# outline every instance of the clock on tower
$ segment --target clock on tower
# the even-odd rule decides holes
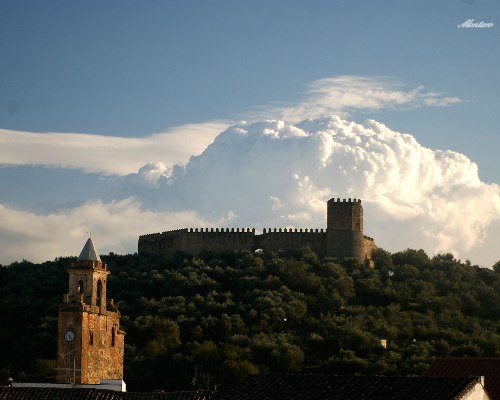
[[[104,380],[108,384],[112,381],[122,382],[123,376],[124,338],[125,334],[120,328],[120,315],[114,306],[113,301],[107,301],[106,292],[106,286],[109,272],[97,253],[93,242],[90,237],[83,248],[79,257],[68,269],[69,277],[69,293],[64,295],[63,300],[59,308],[58,329],[58,368],[57,379],[58,383],[87,384],[102,384]]]

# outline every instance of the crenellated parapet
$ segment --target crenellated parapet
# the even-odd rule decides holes
[[[311,229],[305,228],[306,229],[299,228],[301,229],[293,228],[273,228],[268,228],[266,232],[266,228],[263,229],[263,234],[270,233],[323,233],[327,232],[322,229],[315,229],[309,228]]]
[[[188,231],[190,233],[246,233],[251,233],[249,232],[255,233],[255,228],[189,228]]]
[[[255,228],[215,228],[186,228],[163,232],[162,234],[144,235],[139,237],[139,252],[158,254],[165,254],[177,251],[182,251],[192,254],[197,254],[203,251],[225,251],[251,249],[253,245],[255,233]]]
[[[342,203],[349,204],[361,204],[361,199],[357,199],[355,198],[351,200],[351,198],[345,199],[335,198],[337,199],[333,198],[328,201],[330,202]]]
[[[363,262],[370,258],[371,253],[376,247],[373,238],[363,235],[363,211],[360,199],[347,199],[333,198],[328,201],[327,208],[327,229],[307,228],[264,228],[261,235],[256,233],[254,228],[185,228],[139,236],[138,253],[168,254],[178,250],[194,255],[204,251],[262,250],[266,251],[287,250],[309,247],[319,255],[324,256],[355,258]]]

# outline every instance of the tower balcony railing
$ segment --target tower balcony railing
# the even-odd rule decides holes
[[[66,303],[84,303],[84,294],[71,295],[69,294],[64,294],[63,297],[63,302]]]

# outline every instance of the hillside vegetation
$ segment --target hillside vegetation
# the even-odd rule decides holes
[[[461,262],[448,253],[429,258],[422,250],[408,250],[393,254],[377,249],[374,270],[351,260],[337,260],[319,257],[307,248],[291,253],[261,253],[239,252],[192,257],[178,253],[170,257],[156,258],[139,255],[109,255],[101,257],[111,271],[108,283],[108,298],[114,298],[122,317],[122,327],[125,331],[125,380],[130,390],[213,388],[216,384],[226,386],[252,373],[274,371],[380,375],[417,375],[423,373],[434,356],[500,356],[500,263],[491,270]],[[0,267],[0,341],[2,345],[0,360],[0,378],[11,376],[16,380],[46,379],[55,376],[56,342],[58,305],[67,290],[67,268],[75,258],[61,258],[37,265],[26,261]],[[387,349],[381,345],[381,339],[387,340]]]

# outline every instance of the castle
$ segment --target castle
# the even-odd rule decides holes
[[[258,249],[265,251],[290,250],[299,248],[308,247],[321,256],[329,256],[339,258],[354,258],[361,262],[370,262],[371,254],[376,247],[373,239],[363,235],[363,211],[361,200],[332,198],[327,203],[327,229],[264,229],[262,234],[256,234],[255,229],[215,228],[187,228],[139,236],[138,252],[144,254],[154,254],[158,255],[167,254],[177,251],[181,251],[194,255],[204,251],[214,251],[218,252],[238,250],[247,250],[254,251]]]

